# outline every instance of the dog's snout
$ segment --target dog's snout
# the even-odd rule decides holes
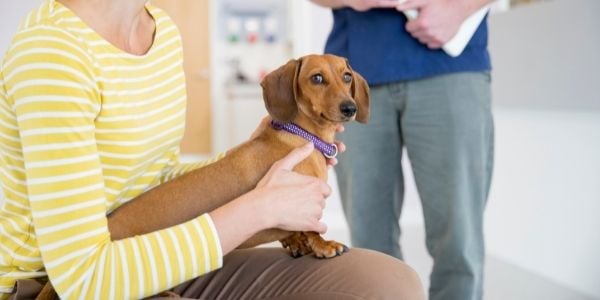
[[[347,117],[351,117],[355,115],[357,110],[357,108],[354,102],[349,101],[345,101],[340,104],[340,110],[343,115]]]

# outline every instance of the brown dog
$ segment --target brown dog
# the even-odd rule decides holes
[[[276,161],[282,158],[295,148],[308,142],[304,138],[270,126],[254,138],[234,148],[222,159],[208,166],[195,170],[145,193],[113,212],[107,220],[112,239],[116,240],[148,233],[182,223],[219,207],[254,188],[259,181]],[[282,123],[292,122],[330,144],[334,142],[336,128],[340,123],[354,120],[366,123],[369,115],[369,93],[368,86],[362,76],[353,71],[345,59],[331,55],[310,55],[289,62],[266,76],[261,84],[266,107],[272,119]],[[277,229],[270,229],[258,233],[239,247],[244,248],[278,240],[295,256],[313,253],[316,257],[327,258],[342,254],[347,248],[338,242],[325,240],[316,232],[289,232]],[[295,167],[294,171],[327,180],[326,157],[316,149],[310,156]],[[50,289],[48,284],[44,290]]]

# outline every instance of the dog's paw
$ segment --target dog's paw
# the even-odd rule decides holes
[[[291,256],[295,258],[306,255],[311,253],[312,251],[307,242],[306,236],[300,232],[296,232],[288,237],[280,241],[283,247],[289,250]]]
[[[330,258],[341,255],[344,253],[349,251],[349,249],[346,245],[339,243],[335,241],[328,241],[322,240],[320,241],[315,241],[312,246],[312,250],[315,257],[320,258]]]

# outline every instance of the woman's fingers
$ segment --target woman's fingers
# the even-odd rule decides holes
[[[337,165],[338,161],[337,158],[328,158],[327,161],[327,168],[328,170],[332,168],[336,165]]]
[[[314,231],[322,233],[327,230],[326,225],[319,221],[322,217],[326,199],[332,192],[331,187],[324,181],[316,177],[300,174],[292,171],[294,167],[305,159],[314,151],[314,146],[311,142],[293,150],[287,155],[275,163],[257,186],[261,191],[263,201],[269,209],[265,210],[274,221],[276,227],[286,230],[295,231]]]
[[[317,179],[318,182],[320,186],[320,190],[321,190],[323,197],[324,195],[326,199],[328,197],[331,195],[332,191],[331,187],[326,183],[323,181]]]
[[[328,228],[327,229],[327,225],[324,223],[319,221],[314,227],[311,231],[314,231],[319,233],[322,234],[326,233]]]

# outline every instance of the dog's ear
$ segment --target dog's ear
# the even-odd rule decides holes
[[[369,105],[370,101],[369,94],[369,87],[366,81],[358,72],[352,71],[353,75],[353,78],[351,86],[351,90],[352,96],[357,103],[358,109],[356,117],[356,121],[367,124],[369,117]]]
[[[301,65],[301,60],[290,60],[284,65],[273,71],[265,76],[261,83],[263,91],[263,96],[266,108],[272,118],[280,122],[286,123],[292,121],[298,111],[296,100],[297,94],[297,79]]]

